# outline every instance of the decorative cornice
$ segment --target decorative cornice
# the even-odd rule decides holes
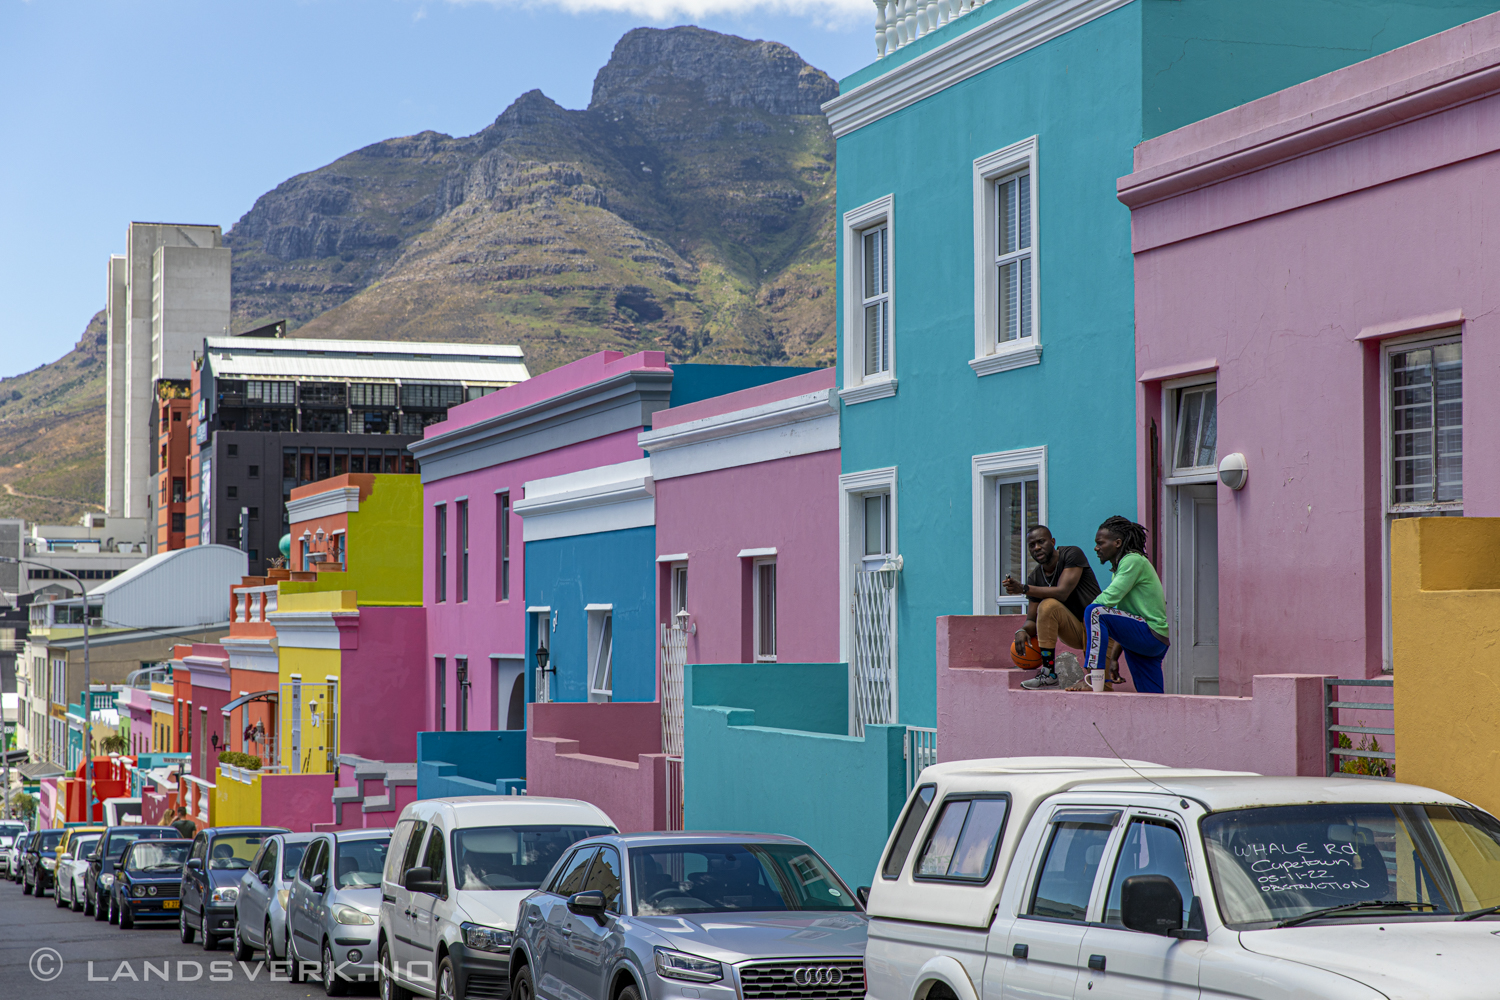
[[[874,380],[841,390],[839,394],[840,399],[847,405],[852,405],[878,399],[894,396],[897,392],[898,382],[896,378]]]
[[[280,611],[268,613],[267,619],[276,626],[279,648],[357,649],[357,631],[360,612],[356,611]]]
[[[286,506],[290,522],[294,524],[331,516],[358,512],[360,489],[356,486],[331,489],[308,496],[292,499],[286,502]],[[237,592],[246,588],[236,588]]]
[[[513,510],[521,518],[543,516],[652,498],[655,494],[653,479],[648,476],[598,487],[588,488],[546,495],[533,499],[516,500]]]
[[[526,483],[526,498],[516,501],[513,510],[523,518],[523,541],[533,541],[653,525],[655,487],[649,458]],[[576,484],[574,489],[557,489]],[[539,492],[550,487],[551,492]]]
[[[522,407],[412,443],[408,448],[420,460],[422,482],[428,483],[649,424],[654,413],[669,406],[673,373],[669,370],[647,369],[630,371]]]
[[[784,426],[798,422],[838,414],[833,389],[826,389],[732,412],[720,414],[644,432],[638,438],[639,445],[645,450],[655,453],[713,440],[719,440],[766,429]]]
[[[1128,4],[1133,0],[1028,0],[1015,7],[851,90],[821,105],[836,139],[911,105]]]
[[[1025,348],[999,351],[979,358],[972,359],[968,363],[977,376],[983,376],[1033,365],[1040,364],[1042,352],[1041,345],[1034,344]]]
[[[1375,86],[1351,98],[1308,111],[1136,171],[1117,180],[1118,199],[1133,210],[1450,109],[1500,92],[1500,71],[1495,50],[1489,49],[1466,58],[1454,61],[1408,79]],[[1242,116],[1259,107],[1269,109],[1286,100],[1286,90],[1225,114]]]

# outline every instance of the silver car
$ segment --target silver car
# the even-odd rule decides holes
[[[553,870],[544,887],[523,901],[510,963],[513,1000],[754,1000],[862,1000],[865,994],[863,964],[868,919],[854,894],[809,846],[791,837],[749,834],[652,834],[599,836],[579,843]]]
[[[265,840],[240,881],[240,889],[236,903],[235,933],[233,947],[237,960],[249,961],[255,948],[263,950],[270,961],[288,958],[286,909],[293,881],[306,849],[317,835],[309,833],[274,834]]]
[[[376,931],[381,901],[381,880],[392,831],[361,829],[319,835],[310,843],[296,872],[287,905],[292,979],[299,980],[315,969],[328,996],[342,995],[352,983],[375,984]]]
[[[16,848],[16,843],[27,831],[26,825],[20,822],[10,821],[0,821],[0,876],[8,877],[14,879],[16,868],[16,860],[19,856],[19,852]]]

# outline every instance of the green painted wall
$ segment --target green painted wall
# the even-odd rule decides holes
[[[422,484],[418,475],[380,474],[367,477],[374,480],[370,492],[360,500],[360,510],[348,515],[348,572],[321,572],[316,581],[285,581],[279,586],[282,594],[355,590],[359,606],[423,606]],[[457,555],[450,552],[450,564]]]
[[[784,728],[776,723],[800,718],[825,727],[847,718],[848,673],[846,664],[717,664],[686,667],[684,755],[685,829],[780,833],[799,838],[817,850],[852,887],[871,884],[882,849],[905,801],[904,726],[870,726],[862,739],[846,736],[844,723],[833,733]],[[824,717],[809,717],[810,702],[824,705]]]

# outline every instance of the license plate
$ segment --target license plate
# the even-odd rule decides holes
[[[161,904],[163,909],[178,909],[180,901],[176,900],[163,900]]]

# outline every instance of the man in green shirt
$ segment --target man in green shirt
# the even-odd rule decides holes
[[[1123,650],[1136,691],[1143,693],[1163,693],[1162,660],[1170,644],[1162,582],[1145,554],[1146,528],[1121,516],[1112,516],[1103,523],[1096,534],[1095,552],[1101,562],[1112,565],[1113,579],[1085,610],[1084,622],[1087,644],[1084,669],[1101,669],[1111,639]]]

